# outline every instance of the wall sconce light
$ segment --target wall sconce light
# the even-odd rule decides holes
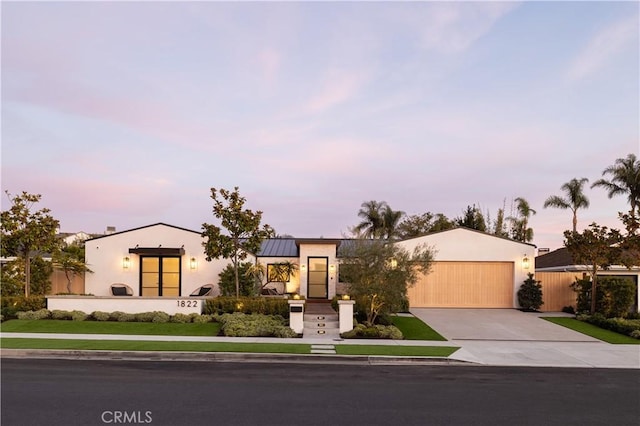
[[[124,256],[126,257],[123,257],[122,264],[123,269],[125,270],[129,269],[130,265],[130,259],[128,256]]]
[[[530,261],[526,254],[525,254],[522,260],[522,268],[525,269],[529,269],[530,265]]]
[[[335,265],[336,264],[331,264],[329,268],[331,273],[335,273],[336,268]]]
[[[307,268],[306,264],[304,264],[300,265],[301,272],[302,271],[306,271],[306,266]]]
[[[395,270],[397,268],[398,264],[397,260],[395,259],[391,259],[389,264],[391,268]]]
[[[195,257],[191,257],[189,263],[190,268],[191,270],[195,270],[197,267],[197,261]]]

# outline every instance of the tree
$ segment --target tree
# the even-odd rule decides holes
[[[543,304],[543,298],[541,282],[534,279],[534,273],[528,273],[527,278],[521,286],[517,293],[518,301],[519,305],[525,310],[532,311],[537,311]]]
[[[239,263],[247,258],[249,253],[255,253],[260,249],[262,241],[274,234],[274,230],[267,224],[261,225],[262,211],[253,211],[249,209],[243,209],[246,199],[240,195],[239,188],[235,187],[233,192],[223,189],[211,188],[211,197],[214,201],[213,212],[214,216],[220,220],[223,228],[227,231],[228,235],[222,233],[222,229],[218,226],[205,223],[202,226],[203,230],[202,237],[206,239],[203,243],[207,261],[220,258],[231,259],[234,270],[236,289],[236,297],[240,297]]]
[[[367,202],[363,202],[359,211],[358,210],[358,215],[362,220],[359,224],[354,227],[354,233],[361,235],[367,238],[378,238],[383,231],[384,226],[383,219],[383,209],[388,206],[385,201],[380,202],[373,200]]]
[[[238,272],[239,284],[236,288],[236,269],[232,263],[229,263],[219,274],[218,285],[222,296],[231,296],[235,294],[236,297],[243,296],[252,296],[256,294],[256,287],[254,279],[251,273],[251,269],[253,265],[251,262],[241,262],[238,266]]]
[[[480,209],[474,205],[472,206],[467,206],[466,210],[463,212],[463,216],[455,219],[454,221],[456,225],[485,232],[487,229],[486,222],[482,213]]]
[[[619,217],[625,226],[626,233],[623,237],[619,247],[620,249],[620,263],[630,269],[635,266],[640,266],[640,233],[638,232],[640,228],[640,218],[635,218],[629,214],[619,213]]]
[[[429,273],[435,254],[434,250],[426,246],[419,246],[411,253],[401,247],[382,240],[356,239],[352,244],[340,246],[340,255],[343,260],[340,266],[341,277],[347,284],[349,292],[364,309],[368,324],[372,326],[379,315],[397,311],[402,305],[407,296],[407,289],[416,283],[420,273]]]
[[[605,188],[608,192],[608,197],[611,198],[615,195],[620,195],[627,194],[628,200],[630,204],[630,215],[635,218],[637,212],[640,217],[640,160],[632,153],[625,158],[618,158],[613,165],[606,168],[602,174],[604,176],[609,174],[613,177],[609,180],[603,178],[596,181],[591,185],[592,188],[597,186]]]
[[[41,200],[41,194],[30,194],[24,191],[19,195],[12,197],[9,192],[5,191],[11,203],[10,209],[1,213],[0,227],[1,231],[1,255],[5,257],[16,256],[24,261],[24,274],[25,282],[24,291],[26,296],[30,296],[31,270],[31,261],[33,256],[43,252],[54,252],[59,244],[56,234],[60,222],[50,215],[50,210],[46,208],[33,212],[33,206]]]
[[[398,226],[401,219],[405,214],[403,211],[395,211],[387,204],[382,211],[382,229],[381,238],[387,239],[391,239],[397,236],[398,230]]]
[[[528,221],[532,215],[536,214],[536,211],[531,208],[529,204],[524,198],[518,197],[513,200],[517,203],[516,206],[517,216],[509,218],[512,224],[512,238],[518,241],[525,242],[529,242],[533,240],[533,229],[528,227]]]
[[[85,262],[85,252],[84,247],[80,244],[74,243],[54,253],[53,258],[54,266],[62,270],[64,273],[67,280],[67,292],[72,293],[72,281],[76,275],[77,276],[93,272]]]
[[[580,208],[588,208],[590,203],[588,199],[583,192],[583,186],[589,180],[585,178],[578,179],[574,178],[560,187],[566,193],[566,198],[555,195],[551,196],[545,201],[543,206],[544,208],[553,207],[563,209],[570,209],[573,214],[572,224],[573,226],[573,232],[577,232],[577,210]]]
[[[614,229],[609,230],[606,226],[600,226],[593,222],[590,226],[581,233],[569,231],[564,232],[565,241],[564,243],[572,256],[575,264],[580,264],[585,265],[589,268],[588,272],[591,278],[592,287],[591,292],[591,314],[595,313],[596,309],[597,291],[597,276],[598,270],[607,268],[618,261],[620,253],[619,244],[621,239],[619,231]]]
[[[427,212],[420,215],[413,215],[407,216],[398,224],[397,230],[399,238],[406,239],[418,237],[429,233],[432,226],[432,222],[434,218],[433,213]]]

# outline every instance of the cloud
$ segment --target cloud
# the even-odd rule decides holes
[[[390,11],[389,16],[396,19],[400,25],[408,28],[418,35],[418,44],[422,49],[445,53],[457,53],[467,49],[480,38],[490,31],[494,24],[516,7],[518,3],[506,2],[434,2],[425,4],[418,3],[419,11],[412,7],[400,9],[395,7]]]
[[[333,107],[346,102],[354,98],[362,87],[367,83],[368,77],[366,72],[361,70],[359,71],[333,68],[327,71],[320,88],[317,93],[308,100],[304,109],[307,113],[316,114],[321,113]]]
[[[572,80],[579,80],[596,72],[603,67],[614,57],[620,53],[635,40],[637,49],[639,15],[630,17],[626,17],[606,27],[593,36],[584,48],[573,60],[567,73],[568,77]]]

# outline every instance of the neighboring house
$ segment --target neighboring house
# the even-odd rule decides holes
[[[78,243],[82,243],[88,239],[97,236],[94,234],[89,234],[82,231],[75,233],[58,233],[57,235],[63,242],[67,246]]]
[[[464,228],[457,228],[395,243],[409,250],[424,243],[437,251],[432,272],[422,278],[409,292],[411,307],[450,307],[517,308],[516,292],[529,272],[533,272],[533,260],[535,256],[535,246]],[[218,275],[230,262],[227,258],[207,262],[203,253],[202,238],[200,232],[160,223],[86,240],[86,262],[95,273],[86,275],[86,292],[98,296],[109,296],[111,283],[125,283],[131,287],[135,296],[185,297],[204,284],[218,282]],[[267,275],[264,282],[273,281],[269,274],[272,265],[284,261],[289,261],[298,265],[298,270],[286,283],[270,282],[267,286],[275,289],[280,293],[297,293],[308,299],[326,300],[344,292],[344,284],[339,282],[339,263],[338,248],[347,240],[318,238],[275,238],[264,241],[258,254],[248,256],[247,261],[258,261],[267,268]]]
[[[417,284],[407,290],[411,307],[455,308],[517,308],[517,292],[529,272],[533,272],[533,260],[535,256],[535,245],[524,243],[474,230],[460,227],[403,241],[396,243],[410,251],[421,245],[427,245],[436,251],[434,264],[429,274],[421,276]]]
[[[567,248],[563,247],[535,258],[536,279],[541,281],[543,288],[543,296],[545,300],[544,310],[560,310],[566,306],[576,306],[576,294],[569,286],[578,278],[589,277],[590,265],[584,265],[576,264]],[[630,269],[620,265],[612,265],[607,269],[598,271],[598,277],[623,276],[630,278],[636,287],[635,311],[640,310],[639,298],[640,292],[638,285],[640,281],[640,267],[635,267]]]

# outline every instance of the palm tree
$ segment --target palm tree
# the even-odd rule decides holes
[[[577,210],[580,208],[588,208],[590,203],[588,199],[583,192],[583,186],[589,180],[585,178],[578,179],[574,178],[560,187],[566,193],[566,198],[554,195],[549,197],[544,203],[543,208],[552,207],[563,209],[570,209],[573,214],[573,232],[577,233]]]
[[[379,237],[384,228],[383,209],[389,207],[385,201],[380,202],[373,200],[367,202],[363,202],[357,216],[363,219],[359,224],[354,227],[354,231],[362,235],[367,238],[375,238]]]
[[[625,158],[618,158],[613,165],[606,168],[602,174],[604,176],[608,174],[612,175],[611,180],[599,179],[592,184],[591,188],[598,186],[603,187],[608,190],[608,197],[611,198],[615,195],[628,194],[628,199],[631,207],[630,214],[632,218],[635,218],[637,209],[640,209],[640,160],[632,153]]]
[[[533,238],[533,230],[528,227],[528,219],[537,212],[530,207],[529,203],[524,198],[518,197],[513,200],[517,203],[516,208],[518,215],[519,216],[510,218],[513,224],[512,234],[514,239],[523,242],[530,242]]]
[[[402,217],[406,214],[402,211],[395,211],[386,204],[382,212],[382,238],[390,239],[396,236],[398,232],[398,226]]]

